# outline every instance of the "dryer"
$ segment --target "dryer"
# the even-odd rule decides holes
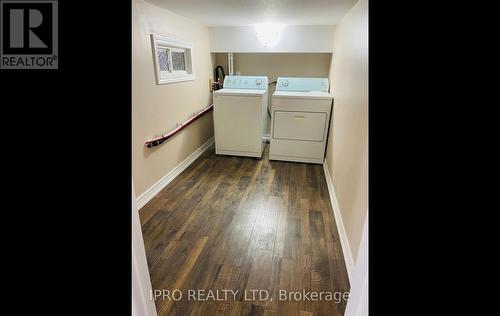
[[[324,159],[333,99],[333,95],[328,92],[329,86],[327,78],[312,78],[278,77],[276,91],[272,97],[271,131],[269,159],[322,164]]]
[[[263,136],[265,131],[265,116],[267,115],[268,93],[268,78],[265,76],[226,76],[224,80],[223,89],[218,90],[213,92],[214,114],[215,146],[216,154],[242,156],[254,157],[261,158],[264,149],[265,143]]]

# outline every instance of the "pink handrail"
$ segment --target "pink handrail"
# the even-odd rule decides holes
[[[186,127],[209,111],[213,110],[213,104],[211,104],[199,112],[182,123],[177,127],[175,129],[168,133],[152,139],[150,139],[145,142],[145,147],[150,148],[157,146],[161,144],[179,132]]]

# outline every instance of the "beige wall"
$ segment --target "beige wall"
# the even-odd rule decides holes
[[[342,217],[353,256],[356,261],[368,204],[368,77],[368,0],[360,0],[346,15],[336,30],[334,45],[334,59],[332,63],[330,75],[331,87],[330,91],[334,93],[334,104],[326,158]]]
[[[143,193],[209,139],[213,136],[213,120],[211,111],[165,143],[157,147],[150,149],[144,147],[144,142],[156,134],[160,134],[174,129],[176,125],[212,102],[208,84],[209,78],[213,78],[212,63],[212,58],[210,54],[208,28],[196,22],[150,4],[142,0],[133,0],[132,109],[132,158],[133,178],[137,196]],[[150,39],[150,33],[157,33],[170,36],[193,43],[196,81],[191,81],[160,85],[156,85],[153,58]]]
[[[237,53],[331,53],[333,48],[335,28],[335,25],[286,25],[277,39],[272,45],[267,45],[263,43],[257,34],[254,26],[250,25],[244,25],[234,26],[219,26],[209,27],[211,48],[211,52],[218,53],[230,52]],[[259,18],[257,13],[255,19]]]
[[[328,77],[331,60],[331,53],[235,53],[233,62],[235,74],[238,70],[243,75],[261,75],[268,76],[269,82],[275,81],[279,76],[300,77]],[[216,64],[213,66],[222,65],[227,75],[228,73],[227,53],[216,53]],[[273,94],[276,86],[273,85],[269,87],[269,100],[268,104],[271,104]],[[267,117],[266,125],[268,126],[267,130],[269,133],[269,117]]]

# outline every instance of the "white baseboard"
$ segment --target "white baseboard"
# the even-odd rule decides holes
[[[183,171],[199,157],[207,150],[214,145],[214,137],[212,137],[183,161],[169,172],[168,174],[163,177],[137,198],[137,206],[139,210],[146,204],[164,188],[172,181]]]
[[[354,261],[352,253],[349,244],[346,231],[343,223],[341,213],[338,204],[332,181],[330,175],[326,160],[323,164],[324,171],[330,198],[335,219],[337,228],[339,235],[343,253],[348,275],[349,280],[352,285],[352,275],[354,271]]]

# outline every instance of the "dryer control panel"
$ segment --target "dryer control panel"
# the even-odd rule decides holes
[[[268,80],[267,76],[233,76],[229,75],[225,77],[223,87],[225,89],[245,89],[264,90],[268,89]]]
[[[328,78],[312,78],[290,77],[278,77],[277,82],[276,91],[293,91],[302,92],[315,91],[328,92],[329,88]]]

